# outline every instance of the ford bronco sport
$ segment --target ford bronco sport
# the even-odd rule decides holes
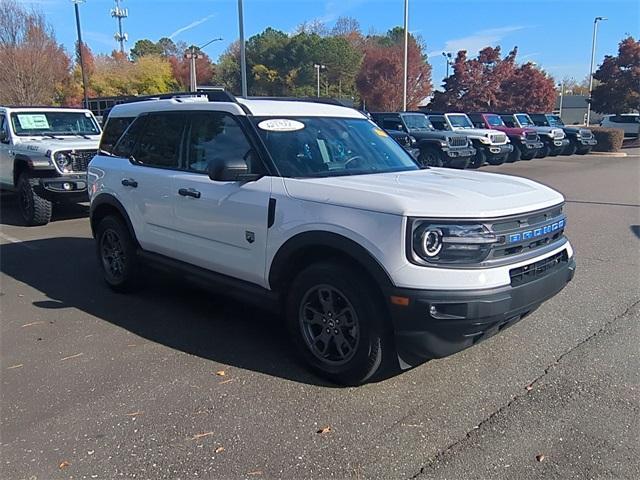
[[[466,135],[455,132],[444,133],[436,130],[423,113],[411,112],[380,112],[371,114],[373,121],[386,130],[398,130],[407,132],[416,139],[416,146],[420,151],[418,158],[421,164],[425,166],[440,166],[463,169],[467,167],[471,159],[476,152]]]
[[[531,160],[544,145],[540,140],[536,131],[530,128],[507,127],[502,119],[499,115],[491,113],[469,113],[468,115],[476,128],[488,128],[498,130],[504,132],[509,138],[514,148],[508,159],[509,162],[515,162],[521,160]]]
[[[4,189],[18,192],[20,209],[26,225],[46,225],[51,217],[53,202],[75,202],[88,200],[86,176],[87,165],[97,150],[101,132],[99,125],[90,111],[77,109],[47,108],[0,107],[0,186]]]
[[[99,154],[91,162],[88,173],[92,225],[99,265],[109,287],[122,292],[142,284],[141,267],[150,265],[181,274],[188,279],[223,288],[227,294],[282,312],[296,348],[313,370],[340,384],[358,384],[368,380],[391,361],[401,369],[469,347],[521,320],[562,289],[573,276],[575,265],[572,247],[564,234],[566,223],[562,194],[535,182],[511,176],[437,168],[421,168],[406,151],[360,112],[340,106],[288,100],[237,99],[224,91],[215,94],[172,97],[114,106],[107,120]]]

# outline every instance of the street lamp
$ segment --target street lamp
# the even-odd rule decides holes
[[[83,44],[82,40],[81,31],[79,9],[79,3],[82,3],[86,0],[71,0],[74,5],[75,15],[77,31],[78,43],[78,57],[80,65],[82,78],[84,103],[84,108],[89,108],[88,104],[87,81],[83,58]]]
[[[592,40],[592,47],[590,68],[589,81],[589,97],[587,106],[586,125],[587,127],[590,123],[591,105],[591,99],[593,84],[593,71],[594,65],[596,44],[597,30],[598,22],[607,20],[607,18],[599,16],[594,18],[594,24]]]
[[[562,114],[563,104],[565,84],[564,80],[557,85],[560,89],[560,95],[559,114],[560,118],[562,118]]]
[[[449,76],[449,68],[451,64],[452,60],[452,53],[450,52],[442,52],[442,54],[445,58],[446,62],[446,78],[450,77]]]
[[[244,36],[243,4],[243,0],[238,0],[239,33],[240,48],[241,78],[241,88],[243,97],[247,97],[247,82],[246,59],[246,48]]]
[[[403,111],[407,111],[407,101],[408,79],[408,34],[409,12],[409,0],[405,0],[404,3],[404,57],[403,80]]]
[[[320,69],[325,70],[327,66],[320,64],[314,64],[314,68],[316,69],[317,79],[317,97],[320,97]]]
[[[190,60],[189,78],[190,80],[190,91],[193,92],[197,91],[197,79],[196,64],[196,60],[205,57],[200,52],[203,48],[207,46],[216,41],[221,41],[223,38],[215,38],[206,43],[199,47],[193,46],[189,47],[185,52],[184,57]]]

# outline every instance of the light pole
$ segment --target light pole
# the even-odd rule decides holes
[[[591,99],[593,84],[593,71],[594,65],[596,44],[597,30],[598,22],[607,20],[607,18],[599,16],[594,18],[594,24],[592,40],[592,47],[590,68],[589,81],[589,97],[587,106],[586,125],[587,127],[590,123],[591,105]]]
[[[200,52],[203,48],[207,46],[216,41],[221,41],[223,38],[215,38],[206,43],[199,47],[193,46],[189,47],[185,52],[184,57],[190,60],[189,78],[190,80],[190,91],[193,92],[197,91],[197,81],[196,60],[205,57]]]
[[[78,45],[78,57],[80,65],[82,78],[83,87],[84,107],[88,109],[87,79],[85,70],[84,66],[83,55],[83,44],[81,32],[79,9],[79,3],[82,3],[86,0],[71,0],[74,4],[76,24],[77,29]]]
[[[558,87],[560,87],[560,95],[559,114],[560,118],[562,118],[563,101],[564,97],[565,84],[564,79],[562,82],[558,84]]]
[[[449,76],[449,69],[451,62],[452,57],[452,53],[450,52],[442,52],[442,54],[445,58],[446,62],[446,78],[450,77]]]
[[[244,35],[243,5],[243,0],[238,0],[239,33],[240,48],[241,78],[241,88],[243,97],[247,97],[247,82],[246,59],[246,49]]]
[[[322,68],[322,70],[326,69],[326,66],[321,64],[314,64],[314,68],[316,69],[317,79],[317,97],[320,97],[320,71]]]
[[[408,79],[408,34],[409,12],[409,0],[405,0],[404,3],[404,57],[403,80],[403,111],[407,111],[407,101]]]

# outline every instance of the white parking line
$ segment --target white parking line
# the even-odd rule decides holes
[[[34,246],[29,244],[24,241],[8,235],[4,233],[0,232],[0,238],[9,242],[16,244],[18,244],[25,248],[32,250],[37,250],[37,247]]]

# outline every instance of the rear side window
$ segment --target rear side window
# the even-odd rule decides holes
[[[435,129],[440,130],[447,130],[448,125],[444,117],[442,116],[430,116],[429,119]]]
[[[399,117],[396,118],[392,117],[382,118],[382,126],[384,129],[391,130],[396,130],[403,131],[404,129]]]
[[[116,143],[115,147],[113,149],[113,155],[124,158],[130,158],[133,154],[133,150],[140,136],[144,129],[148,117],[144,115],[136,118]]]
[[[516,126],[513,116],[507,115],[503,116],[502,115],[503,122],[504,120],[505,125],[511,128],[515,128]]]
[[[100,150],[109,153],[113,153],[113,149],[122,135],[133,121],[135,117],[124,117],[114,118],[112,117],[108,119],[103,132],[100,145]]]
[[[145,126],[134,145],[132,155],[135,162],[142,165],[165,168],[180,168],[180,149],[185,123],[185,115],[180,113],[155,113],[147,115]]]

